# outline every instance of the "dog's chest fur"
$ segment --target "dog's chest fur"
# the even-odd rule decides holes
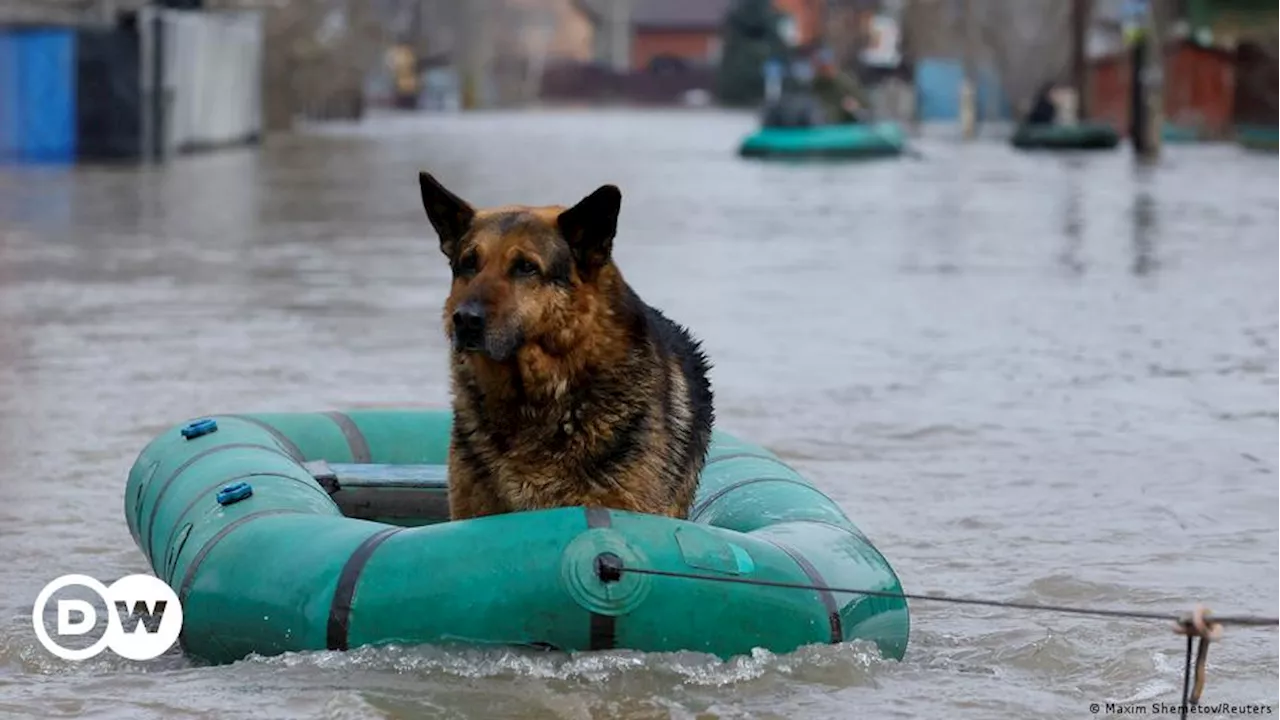
[[[510,511],[592,503],[613,507],[676,507],[672,493],[686,467],[683,449],[689,445],[689,414],[681,397],[687,393],[683,380],[650,346],[636,348],[613,367],[584,370],[575,375],[549,373],[536,362],[522,362],[519,370],[454,362],[455,431],[455,455],[498,495]]]

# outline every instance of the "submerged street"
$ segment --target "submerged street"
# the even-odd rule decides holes
[[[440,324],[449,271],[419,202],[416,172],[427,169],[475,205],[573,203],[605,182],[624,194],[615,260],[638,293],[699,336],[712,362],[718,426],[776,451],[839,503],[893,565],[908,592],[1179,613],[1201,600],[1220,613],[1273,615],[1277,604],[1277,182],[1275,157],[1225,145],[1169,146],[1157,170],[1138,171],[1127,149],[1082,156],[1015,153],[1000,137],[971,144],[931,135],[915,143],[923,159],[799,165],[743,162],[732,152],[755,118],[719,112],[563,112],[383,117],[272,140],[261,148],[186,157],[159,168],[0,168],[0,543],[8,572],[0,592],[0,717],[427,717],[616,718],[1087,717],[1090,702],[1176,702],[1182,679],[1183,642],[1164,625],[912,603],[912,638],[904,662],[885,662],[858,644],[720,662],[700,655],[615,653],[574,657],[506,651],[391,648],[256,658],[220,668],[196,667],[175,651],[149,664],[105,656],[74,666],[48,656],[31,632],[31,604],[45,582],[74,571],[106,579],[149,569],[124,525],[123,492],[128,467],[151,437],[181,420],[219,412],[310,411],[377,405],[448,405],[447,344]],[[1274,630],[1231,629],[1213,648],[1204,703],[1275,703],[1277,640]]]

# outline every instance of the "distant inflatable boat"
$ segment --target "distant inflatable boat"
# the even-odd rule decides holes
[[[823,125],[804,127],[764,127],[743,140],[738,151],[742,157],[753,158],[801,159],[810,158],[855,159],[898,156],[903,153],[905,142],[905,133],[900,124],[889,122],[879,123]]]
[[[1119,143],[1120,137],[1116,130],[1109,125],[1100,123],[1082,123],[1074,125],[1022,125],[1017,128],[1010,141],[1015,148],[1027,150],[1105,150],[1114,149]]]
[[[908,642],[909,614],[898,577],[884,557],[832,501],[772,453],[717,430],[689,521],[581,506],[448,522],[446,463],[452,420],[449,411],[365,410],[350,412],[220,415],[173,427],[147,444],[129,473],[124,502],[128,528],[157,575],[177,591],[185,612],[181,644],[188,654],[212,663],[232,662],[247,656],[389,644],[476,644],[581,651],[625,648],[643,651],[700,651],[726,658],[763,648],[783,654],[808,644],[868,640],[888,659],[902,659]],[[862,589],[891,596],[761,586],[753,581]],[[698,579],[628,572],[633,569],[702,576]]]
[[[1237,143],[1246,148],[1254,150],[1274,152],[1280,147],[1280,143],[1276,127],[1242,125],[1235,128],[1236,139]]]

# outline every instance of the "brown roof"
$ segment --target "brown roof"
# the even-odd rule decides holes
[[[634,0],[632,7],[632,26],[637,29],[700,30],[707,30],[719,28],[733,0]]]

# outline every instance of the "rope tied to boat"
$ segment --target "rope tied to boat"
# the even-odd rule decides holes
[[[829,586],[738,577],[709,575],[643,568],[627,567],[615,553],[605,552],[595,557],[594,568],[598,579],[605,584],[619,581],[625,573],[673,578],[823,592],[853,594],[876,597],[1078,615],[1098,618],[1172,621],[1174,632],[1187,637],[1187,643],[1180,717],[1185,720],[1190,707],[1198,704],[1204,689],[1208,648],[1211,642],[1222,637],[1224,627],[1230,625],[1245,627],[1280,627],[1280,618],[1248,615],[1219,616],[1211,614],[1205,606],[1198,603],[1190,614],[1178,615],[1167,613],[1100,608],[1087,608],[1050,604],[1018,602]]]

